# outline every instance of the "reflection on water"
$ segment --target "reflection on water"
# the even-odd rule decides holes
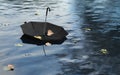
[[[0,74],[5,75],[39,75],[119,75],[120,63],[119,59],[120,55],[119,56],[120,50],[119,52],[120,42],[120,21],[119,23],[120,17],[120,10],[119,12],[120,6],[120,1],[116,0],[79,0],[81,1],[75,0],[0,0],[0,20],[1,18],[0,25],[0,44],[1,42],[0,49]],[[27,44],[23,44],[20,38],[22,36],[22,32],[20,28],[20,25],[24,23],[26,21],[44,21],[45,14],[45,10],[48,5],[52,10],[49,14],[48,17],[48,22],[51,22],[57,25],[59,25],[63,27],[67,30],[69,34],[67,37],[68,38],[63,44],[59,45],[45,46],[46,51],[47,55],[45,57],[42,49],[44,47],[40,46],[33,45]],[[8,64],[12,64],[15,66],[15,70],[13,72],[5,71],[2,68]],[[106,49],[108,52],[108,54],[101,54],[100,51],[102,49]],[[21,47],[17,46],[14,44],[19,44],[20,42],[23,46]]]

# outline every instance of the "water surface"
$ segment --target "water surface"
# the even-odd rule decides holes
[[[119,52],[120,44],[120,21],[119,23],[120,17],[120,5],[120,1],[116,0],[62,0],[0,0],[0,55],[0,74],[5,75],[119,75],[120,73],[119,71],[120,67],[120,59],[119,61],[120,55],[120,50]],[[43,46],[40,46],[28,44],[24,44],[20,39],[20,38],[23,34],[20,25],[24,23],[25,21],[29,22],[30,21],[40,21],[40,22],[44,21],[45,15],[45,11],[48,6],[53,10],[49,13],[47,21],[60,26],[64,27],[65,29],[69,34],[66,41],[60,45],[56,45],[48,46],[45,47],[47,55],[48,56],[45,56],[43,50]],[[2,68],[8,64],[12,64],[16,67],[14,71],[6,71]],[[108,54],[103,54],[99,51],[102,49],[106,49],[108,52]],[[22,47],[16,46],[16,44],[20,44],[19,43],[23,45]]]

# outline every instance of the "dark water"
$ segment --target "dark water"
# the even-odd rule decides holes
[[[120,49],[119,51],[120,45],[120,1],[116,0],[0,0],[0,75],[120,75]],[[45,14],[45,10],[48,5],[52,10],[49,14],[48,18],[48,22],[50,22],[56,24],[65,28],[69,34],[67,37],[68,38],[63,44],[59,45],[46,46],[45,48],[46,50],[47,56],[44,55],[42,46],[38,46],[29,44],[23,44],[20,38],[23,34],[21,30],[20,25],[24,23],[24,21],[44,21]],[[8,71],[4,70],[4,66],[9,65],[7,64],[12,64],[16,67],[14,71]],[[106,49],[108,52],[108,54],[103,54],[99,51],[102,49]],[[22,47],[18,46],[15,45],[19,43],[23,45]],[[37,13],[39,15],[34,15]]]

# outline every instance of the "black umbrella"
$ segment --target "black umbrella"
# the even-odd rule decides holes
[[[51,23],[46,22],[47,20],[47,15],[49,10],[50,12],[50,8],[48,7],[46,11],[46,13],[45,22],[27,22],[29,23],[26,22],[22,25],[21,26],[22,30],[24,34],[21,38],[22,42],[24,43],[35,44],[39,45],[43,45],[43,49],[45,53],[45,51],[44,46],[46,42],[48,42],[52,44],[60,44],[66,40],[66,37],[68,34],[64,29],[63,27],[55,25]]]
[[[47,18],[47,14],[49,10],[50,12],[50,8],[48,7],[46,11],[46,15],[45,22],[27,22],[29,23],[26,22],[22,25],[21,26],[22,30],[24,34],[28,35],[40,40],[50,41],[51,40],[59,40],[65,38],[63,37],[67,37],[65,36],[69,34],[64,30],[64,28],[63,27],[50,23],[46,22]]]
[[[65,37],[66,37],[67,33],[68,34],[62,27],[55,25],[51,23],[45,22],[30,22],[26,23],[21,26],[24,34],[37,38],[41,40],[49,40],[47,41],[52,40],[59,40]]]

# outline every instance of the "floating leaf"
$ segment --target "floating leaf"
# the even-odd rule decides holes
[[[5,65],[3,69],[7,71],[13,71],[14,69],[14,65],[10,64],[9,63],[6,67]]]
[[[106,49],[102,49],[99,51],[103,54],[108,54],[108,50]]]
[[[50,36],[54,34],[54,32],[53,31],[49,29],[47,33],[47,36]]]
[[[91,31],[91,28],[85,28],[86,31]]]
[[[34,38],[42,40],[42,37],[40,36],[34,36]]]
[[[45,43],[46,46],[50,46],[53,45],[49,42]]]
[[[37,13],[35,13],[35,15],[40,15]]]
[[[10,64],[8,64],[8,68],[11,70],[14,70],[14,65]]]
[[[17,46],[22,47],[24,45],[19,43],[14,45]]]
[[[41,12],[37,11],[36,10],[35,15],[39,15],[40,13]]]

